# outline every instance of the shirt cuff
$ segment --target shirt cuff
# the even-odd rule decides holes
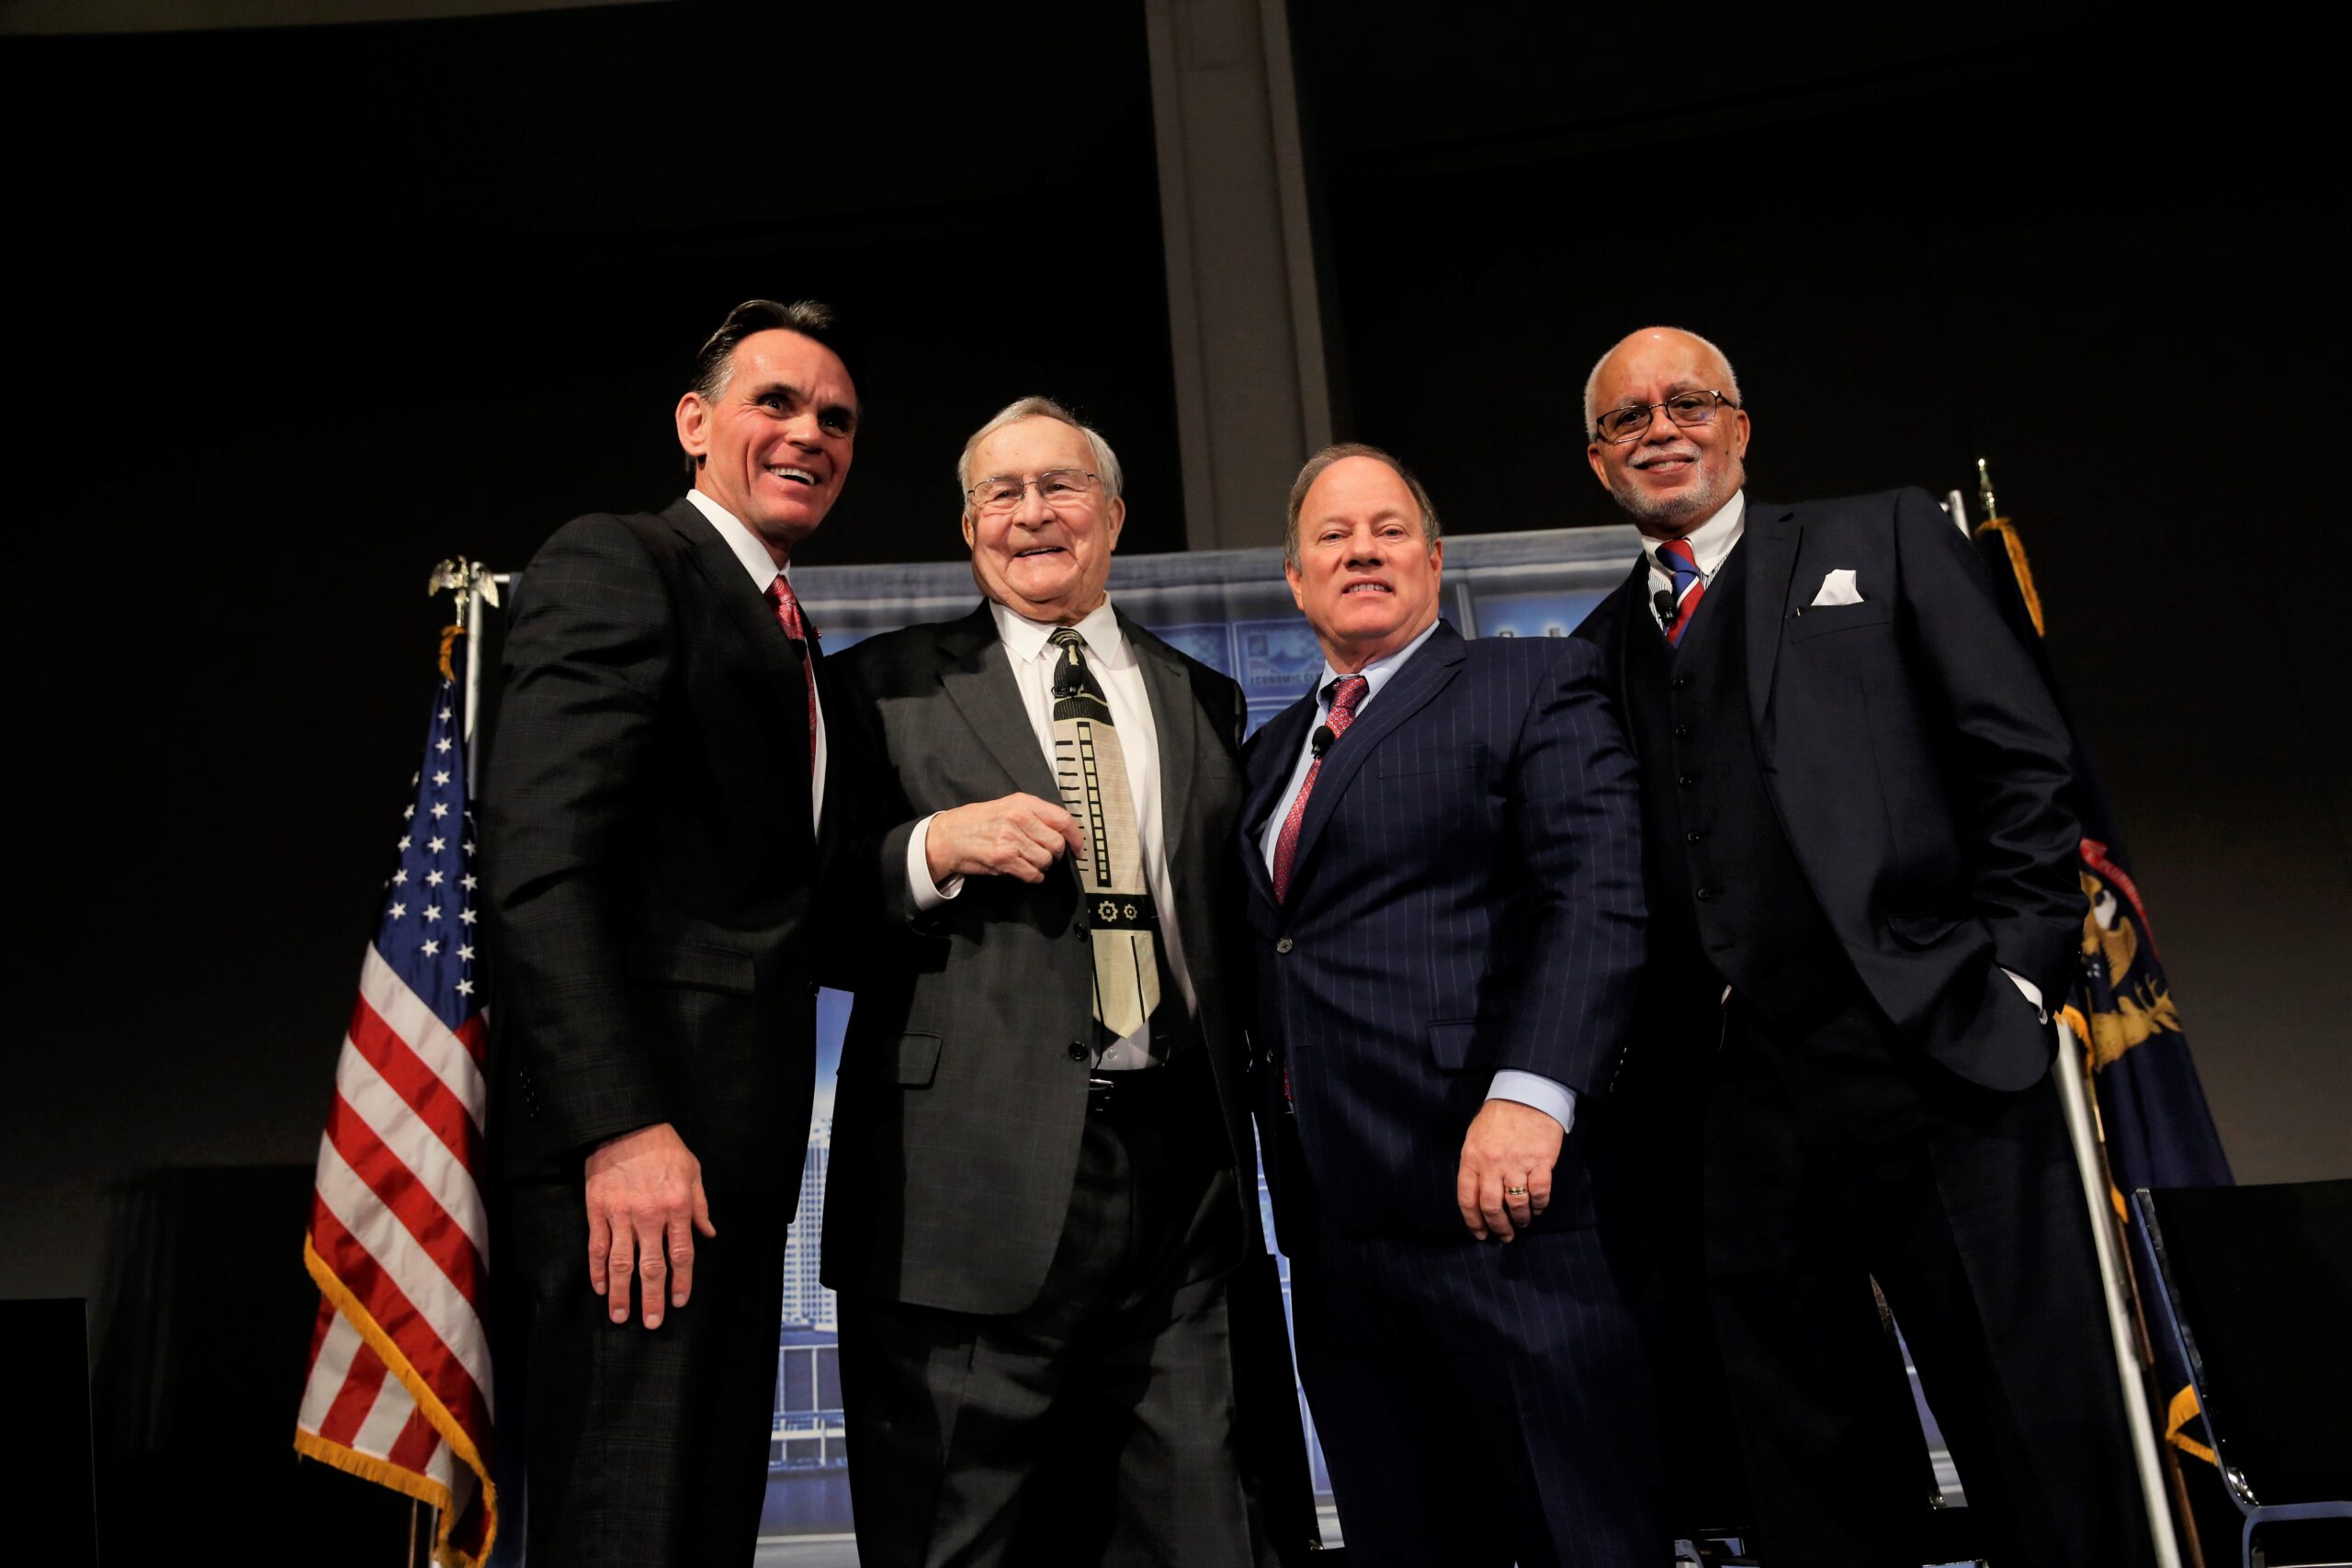
[[[956,897],[963,886],[964,879],[960,874],[950,877],[943,887],[933,882],[928,870],[927,852],[927,832],[935,813],[924,817],[916,823],[908,841],[907,870],[908,884],[917,913],[927,912]]]
[[[2004,968],[2002,972],[2012,981],[2018,989],[2035,1009],[2040,1021],[2046,1024],[2049,1021],[2049,1012],[2040,988],[2031,982],[2014,972]]]
[[[1561,1124],[1564,1134],[1572,1129],[1576,1098],[1575,1092],[1558,1082],[1532,1072],[1504,1068],[1495,1073],[1486,1098],[1508,1100],[1546,1112]]]

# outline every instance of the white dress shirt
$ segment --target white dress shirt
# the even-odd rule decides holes
[[[711,524],[740,561],[763,598],[772,581],[781,575],[789,582],[788,569],[778,569],[764,542],[724,507],[699,491],[689,491],[686,497]],[[828,752],[822,712],[810,683],[810,701],[816,707],[813,728],[815,745],[810,779],[812,825],[820,824]]]
[[[1744,533],[1745,491],[1737,491],[1706,521],[1682,537],[1690,546],[1703,585],[1711,586],[1723,563]],[[1645,558],[1650,563],[1650,581],[1653,592],[1648,604],[1653,617],[1664,626],[1656,608],[1655,591],[1663,589],[1671,593],[1673,586],[1672,571],[1659,561],[1658,547],[1668,539],[1643,533]]]
[[[1160,916],[1155,937],[1188,1015],[1197,1011],[1197,998],[1185,964],[1161,823],[1160,769],[1156,728],[1142,669],[1107,600],[1073,626],[1084,642],[1087,664],[1102,687],[1118,736],[1136,812],[1147,887]],[[1050,775],[1056,770],[1052,688],[1058,650],[1050,640],[1058,626],[1032,621],[991,601],[999,639]],[[926,845],[931,816],[916,823],[908,844],[907,875],[916,908],[928,910],[960,894],[964,878],[952,876],[944,887],[934,884],[929,873]],[[1148,1023],[1103,1049],[1097,1064],[1102,1070],[1127,1070],[1152,1066]],[[1067,874],[1057,865],[1047,875]]]
[[[1542,1075],[1518,1069],[1500,1069],[1492,1077],[1486,1099],[1505,1099],[1543,1111],[1560,1123],[1564,1131],[1572,1127],[1576,1095],[1571,1089]],[[1310,727],[1288,781],[1261,832],[1261,851],[1271,873],[1283,825],[1314,762],[1313,737],[1316,727]],[[1396,671],[1418,653],[1434,633],[1438,623],[1434,621],[1403,648],[1374,660],[1356,672],[1368,679],[1368,690],[1356,705],[1355,715],[1359,720]],[[1316,693],[1319,709],[1328,717],[1333,684],[1343,675],[1327,661]]]
[[[1683,537],[1690,545],[1703,584],[1711,585],[1731,551],[1744,535],[1744,490],[1734,494],[1714,514]],[[1654,590],[1672,591],[1672,572],[1659,559],[1658,547],[1667,538],[1643,533],[1645,555],[1650,565],[1649,581]],[[2036,1010],[2041,1022],[2048,1022],[2048,1011],[2038,986],[2005,967],[2003,971]],[[1653,596],[1648,607],[1653,619],[1664,627]],[[1723,995],[1727,1001],[1731,990],[1727,985]]]

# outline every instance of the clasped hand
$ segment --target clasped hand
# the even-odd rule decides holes
[[[1087,859],[1085,840],[1075,818],[1060,806],[1022,792],[943,811],[931,818],[926,836],[925,860],[934,884],[943,886],[954,876],[1006,874],[1026,883],[1042,884],[1047,868],[1067,850],[1080,861]]]

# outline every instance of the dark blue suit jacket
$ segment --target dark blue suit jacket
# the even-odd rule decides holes
[[[1465,639],[1443,623],[1328,751],[1311,794],[1286,900],[1277,905],[1259,842],[1317,713],[1312,694],[1273,718],[1250,743],[1242,843],[1256,976],[1253,1046],[1288,1073],[1296,1137],[1272,1136],[1269,1171],[1286,1250],[1310,1201],[1330,1223],[1356,1235],[1469,1240],[1453,1196],[1462,1141],[1497,1069],[1521,1068],[1559,1081],[1580,1096],[1576,1127],[1564,1151],[1544,1229],[1589,1222],[1587,1109],[1607,1088],[1626,1043],[1644,948],[1641,845],[1634,766],[1596,649],[1571,639]],[[1280,1134],[1285,1111],[1278,1069],[1261,1109]]]

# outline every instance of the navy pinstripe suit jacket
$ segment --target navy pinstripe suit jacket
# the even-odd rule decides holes
[[[1266,1137],[1268,1150],[1295,1147],[1305,1169],[1269,1168],[1285,1244],[1310,1203],[1351,1234],[1468,1240],[1453,1198],[1462,1139],[1497,1069],[1528,1069],[1577,1091],[1580,1108],[1542,1229],[1590,1222],[1588,1104],[1606,1089],[1626,1042],[1645,946],[1638,792],[1633,759],[1595,649],[1571,639],[1466,639],[1442,623],[1327,754],[1314,785],[1285,900],[1277,904],[1259,841],[1317,712],[1311,694],[1275,717],[1250,742],[1241,841],[1256,976],[1253,1045],[1287,1066],[1297,1138]],[[1286,1116],[1276,1072],[1261,1115]]]

